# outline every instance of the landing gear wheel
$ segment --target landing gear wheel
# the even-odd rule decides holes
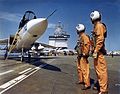
[[[21,58],[21,62],[25,61],[24,60],[24,49],[22,48]]]
[[[21,58],[21,62],[25,61],[24,60],[24,56],[22,54]]]

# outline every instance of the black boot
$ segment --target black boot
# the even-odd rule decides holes
[[[87,86],[86,88],[85,86],[81,89],[83,90],[87,90],[91,88],[91,86]]]

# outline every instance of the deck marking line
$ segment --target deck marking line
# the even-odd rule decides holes
[[[6,88],[15,83],[21,79],[25,77],[25,75],[21,75],[12,80],[0,86],[1,90],[2,89]]]
[[[19,74],[22,74],[32,69],[33,68],[29,68],[23,71],[19,72]]]
[[[1,89],[3,88],[4,90],[0,91],[0,94],[1,94],[5,92],[11,88],[20,83],[20,82],[32,75],[32,74],[36,73],[38,70],[42,69],[42,67],[44,67],[47,66],[48,64],[43,64],[43,65],[41,65],[39,67],[36,67],[33,69],[32,70],[35,70],[31,72],[30,74],[27,75],[25,75],[25,73],[15,78],[12,80],[0,86]],[[50,61],[49,64],[52,63],[55,59]],[[9,83],[11,83],[10,85]],[[41,67],[41,66],[43,66]],[[31,70],[30,70],[31,71]],[[5,85],[6,84],[6,85]],[[5,87],[6,87],[6,88]],[[4,88],[5,88],[5,89]]]
[[[13,72],[15,70],[10,70],[2,73],[0,73],[0,77],[1,76],[8,73]]]

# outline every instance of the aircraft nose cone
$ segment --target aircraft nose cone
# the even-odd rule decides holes
[[[40,35],[45,32],[46,29],[48,25],[47,19],[45,18],[37,18],[39,19],[34,19],[29,22],[28,22],[27,26],[28,30],[29,33],[33,34]]]
[[[46,20],[45,16],[44,18],[36,18],[38,19],[42,21],[42,20]]]
[[[34,27],[43,23],[47,23],[47,19],[45,18],[37,18],[39,19],[34,19],[30,21],[27,23],[27,27],[28,29]]]

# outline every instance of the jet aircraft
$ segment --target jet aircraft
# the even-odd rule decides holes
[[[34,45],[35,49],[38,49],[39,45],[39,44],[43,46],[52,47],[54,47],[43,43],[36,43],[36,40],[40,38],[46,30],[48,25],[48,19],[56,10],[50,14],[47,18],[37,18],[34,12],[30,11],[26,11],[21,21],[20,22],[18,29],[18,30],[15,35],[10,35],[10,37],[6,39],[0,39],[0,44],[4,44],[4,45],[6,44],[7,45],[6,48],[5,58],[7,59],[10,53],[13,52],[21,52],[21,61],[23,61],[24,57],[24,52],[27,52],[27,50],[29,54],[27,55],[29,56],[30,53],[29,52]]]

